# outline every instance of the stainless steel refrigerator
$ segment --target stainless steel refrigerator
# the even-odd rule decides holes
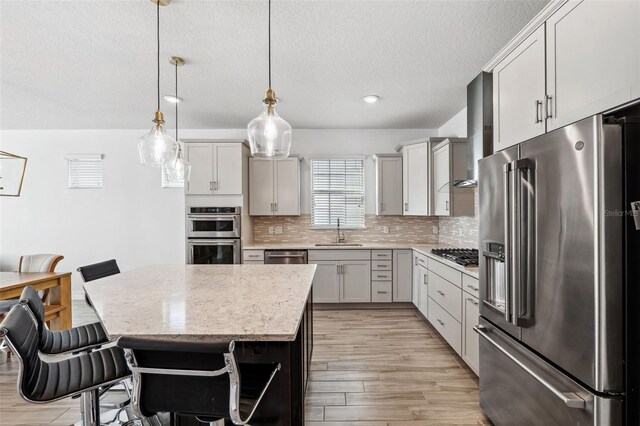
[[[476,329],[480,337],[480,403],[487,416],[497,425],[638,425],[638,336],[640,301],[636,287],[640,287],[640,217],[635,209],[640,209],[640,119],[607,120],[598,115],[507,149],[479,161],[479,213],[481,302],[479,324]]]

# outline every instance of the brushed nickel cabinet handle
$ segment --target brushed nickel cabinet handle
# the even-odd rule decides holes
[[[209,188],[210,191],[213,191],[213,183],[212,181],[208,182],[210,183]]]
[[[388,292],[386,291],[377,291],[377,294],[388,294]]]
[[[536,100],[535,101],[535,106],[536,114],[535,123],[541,123],[543,120],[541,116],[542,116],[542,110],[541,112],[542,106],[542,101]]]
[[[445,293],[439,290],[438,289],[437,293],[442,296],[445,296]]]
[[[439,319],[435,320],[441,325],[444,326],[445,324],[444,322]]]
[[[477,292],[478,290],[479,292],[479,289],[469,284],[468,283],[467,288],[473,289],[472,290]]]
[[[476,306],[480,305],[479,304],[479,303],[475,301],[475,300],[471,298],[467,298],[467,302],[468,301],[472,303]]]
[[[552,109],[552,96],[550,95],[545,95],[546,107],[546,114],[545,118],[548,119],[549,119],[553,118]]]

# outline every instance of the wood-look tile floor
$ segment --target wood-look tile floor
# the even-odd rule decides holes
[[[479,408],[478,381],[475,375],[430,325],[413,309],[386,308],[382,309],[338,309],[314,311],[314,347],[311,377],[307,399],[306,426],[385,426],[466,425],[491,424]]]
[[[431,326],[413,309],[386,308],[382,309],[346,309],[316,310],[314,320],[314,352],[306,406],[307,412],[305,426],[398,426],[491,424],[479,408],[477,378]],[[15,358],[8,359],[3,353],[0,357],[0,425],[70,425],[80,420],[79,400],[66,400],[44,405],[26,403],[17,395],[16,386],[18,364]],[[95,313],[83,302],[74,302],[74,325],[95,321]]]

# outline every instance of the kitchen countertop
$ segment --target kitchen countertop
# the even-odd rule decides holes
[[[291,250],[366,250],[385,249],[390,250],[409,249],[414,250],[424,255],[447,265],[477,279],[479,278],[479,267],[465,267],[456,263],[430,253],[432,249],[445,248],[453,248],[452,246],[443,244],[395,243],[364,243],[360,246],[317,246],[313,243],[254,243],[243,243],[242,250],[282,250],[286,249]]]
[[[276,265],[158,265],[133,270],[84,284],[88,296],[111,339],[124,335],[142,337],[213,342],[242,341],[293,341],[296,337],[313,281],[316,265],[290,265],[286,268]]]

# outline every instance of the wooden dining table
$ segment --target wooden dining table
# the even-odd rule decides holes
[[[12,299],[19,298],[23,290],[27,286],[31,286],[37,291],[49,289],[48,301],[45,305],[45,320],[48,324],[50,329],[55,330],[61,330],[71,328],[72,324],[71,283],[71,272],[22,273],[14,272],[0,272],[0,300]],[[0,313],[0,320],[2,316]]]

